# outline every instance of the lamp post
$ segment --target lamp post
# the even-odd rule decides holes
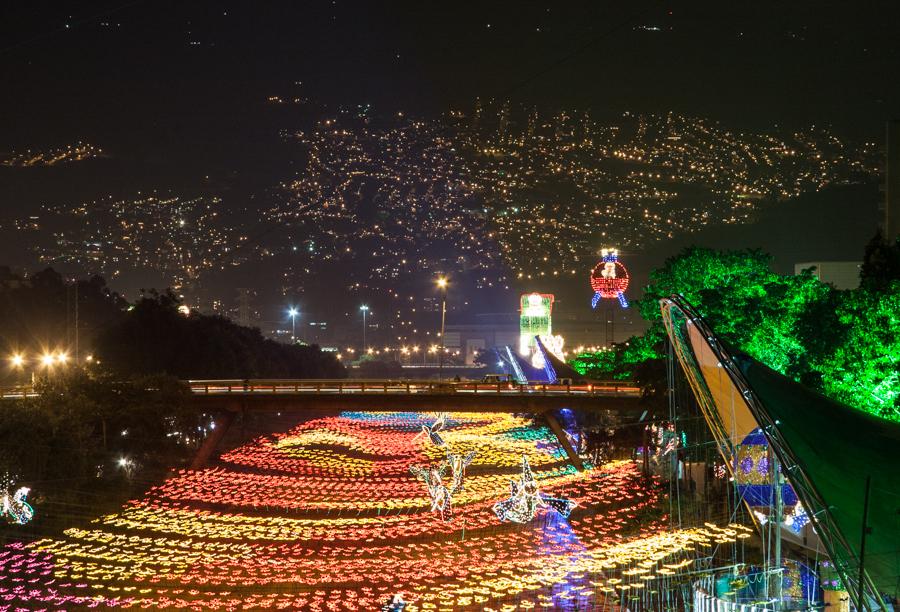
[[[366,316],[369,309],[368,305],[361,305],[360,310],[363,316],[363,341],[364,347],[363,346],[364,353],[368,349],[367,345],[366,336]]]
[[[296,308],[292,307],[287,310],[292,322],[292,343],[296,341],[296,330],[295,321],[297,316],[299,312]]]
[[[441,313],[441,330],[440,335],[441,337],[439,359],[439,381],[443,382],[443,361],[445,345],[444,333],[445,331],[446,304],[448,280],[444,277],[439,277],[436,282],[438,287],[441,291],[442,298]]]
[[[49,375],[53,371],[54,367],[63,367],[67,365],[69,360],[69,354],[63,351],[59,351],[55,353],[45,352],[38,357],[31,359],[20,353],[15,353],[9,357],[9,364],[12,369],[24,373],[26,365],[32,363],[31,374],[31,382],[32,386],[36,383],[37,375],[35,366],[39,367]]]

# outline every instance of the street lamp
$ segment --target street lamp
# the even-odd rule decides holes
[[[292,342],[296,342],[296,332],[295,321],[297,316],[300,312],[295,308],[290,306],[288,313],[291,319],[292,323]]]
[[[446,303],[448,280],[444,277],[439,277],[436,282],[438,287],[441,291],[442,296],[441,317],[441,333],[440,331],[441,340],[439,358],[439,380],[443,382],[443,361],[445,341],[444,336],[445,329]]]
[[[363,348],[365,352],[369,348],[367,347],[366,334],[366,315],[370,308],[366,305],[361,305],[360,310],[363,316],[363,341],[364,346]]]

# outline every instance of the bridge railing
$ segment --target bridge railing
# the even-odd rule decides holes
[[[14,386],[10,386],[0,387],[0,399],[20,399],[30,397],[36,397],[39,395],[32,385],[16,385]]]
[[[374,380],[349,379],[245,380],[191,380],[187,382],[192,392],[199,395],[240,394],[439,394],[479,394],[524,395],[529,394],[595,396],[601,397],[618,396],[636,397],[640,395],[640,389],[631,382],[616,381],[579,385],[542,384],[491,383],[469,381],[459,382],[450,381],[382,379]]]

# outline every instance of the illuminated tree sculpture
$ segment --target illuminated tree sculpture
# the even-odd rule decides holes
[[[523,455],[522,472],[518,482],[510,480],[511,488],[510,499],[497,502],[492,509],[500,520],[521,523],[525,523],[534,519],[539,507],[548,507],[554,510],[564,517],[568,518],[572,509],[577,506],[577,502],[544,496],[539,490],[526,456]]]
[[[628,308],[628,302],[624,294],[629,284],[629,273],[622,263],[618,259],[618,253],[616,249],[601,249],[602,260],[591,271],[590,283],[594,293],[591,304],[595,309],[601,299],[617,299],[623,308]]]

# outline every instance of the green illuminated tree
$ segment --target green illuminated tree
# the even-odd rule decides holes
[[[610,352],[592,356],[580,355],[572,361],[576,369],[584,368],[585,375],[610,374],[622,378],[642,379],[641,385],[661,388],[658,364],[663,357],[665,335],[658,300],[677,293],[694,306],[725,343],[801,383],[849,405],[883,417],[900,420],[900,245],[888,245],[877,236],[868,247],[859,290],[840,291],[809,274],[781,275],[771,272],[769,256],[757,250],[730,251],[690,248],[667,261],[663,267],[652,272],[642,300],[635,302],[645,319],[652,322],[647,332]]]
[[[882,287],[883,291],[872,291],[865,289],[847,292],[836,313],[839,321],[845,331],[841,342],[833,351],[819,355],[818,368],[822,373],[824,392],[835,399],[886,418],[900,420],[900,280]]]

